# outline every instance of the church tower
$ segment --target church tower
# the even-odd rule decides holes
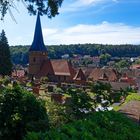
[[[33,76],[37,75],[40,70],[41,67],[44,61],[48,59],[48,56],[47,49],[44,44],[43,38],[41,24],[40,19],[40,15],[38,12],[37,19],[35,29],[34,37],[33,42],[29,50],[29,73],[32,77]]]

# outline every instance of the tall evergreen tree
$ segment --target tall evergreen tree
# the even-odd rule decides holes
[[[2,76],[6,75],[10,75],[12,70],[12,65],[10,53],[8,42],[7,38],[3,29],[2,32],[0,35],[0,75],[4,75]]]

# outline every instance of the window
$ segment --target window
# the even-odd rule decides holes
[[[66,81],[66,76],[64,76],[64,81]]]
[[[36,60],[35,56],[33,59],[33,62],[37,61]]]

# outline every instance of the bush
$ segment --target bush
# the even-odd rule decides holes
[[[91,86],[91,92],[95,93],[94,94],[94,99],[95,107],[98,107],[100,105],[105,109],[103,110],[107,110],[109,106],[113,103],[113,99],[112,95],[111,86],[109,83],[104,83],[99,81],[95,83],[93,83],[89,86]]]
[[[28,92],[24,90],[20,87],[17,86],[12,89],[5,89],[1,92],[0,97],[0,139],[3,140],[21,140],[24,135],[25,135],[27,131],[36,131],[34,132],[42,131],[48,129],[48,117],[46,111],[45,105],[44,104],[41,100],[37,100],[35,96]]]
[[[59,127],[64,124],[67,123],[68,120],[67,119],[65,113],[65,109],[64,105],[58,104],[55,102],[46,100],[46,107],[48,112],[48,116],[50,125],[50,127],[56,127],[54,128]]]
[[[28,133],[24,139],[25,140],[70,140],[115,140],[140,140],[140,127],[134,123],[129,119],[125,116],[117,112],[112,112],[99,112],[95,113],[87,119],[83,120],[76,121],[70,124],[65,125],[60,128],[56,129],[52,129],[51,131],[44,133],[39,133],[31,132],[33,133]]]
[[[46,84],[48,81],[49,80],[48,77],[42,77],[41,79],[41,83]]]
[[[86,117],[94,111],[94,104],[92,99],[88,94],[88,93],[80,89],[73,88],[73,90],[71,87],[69,90],[68,88],[67,94],[71,96],[70,101],[67,105],[67,103],[65,104],[66,110],[66,115],[69,121],[78,120]]]

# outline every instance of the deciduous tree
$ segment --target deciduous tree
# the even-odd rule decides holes
[[[1,18],[3,19],[5,15],[7,12],[8,10],[12,15],[12,8],[17,8],[15,9],[21,10],[19,9],[15,6],[15,2],[19,2],[24,4],[22,5],[25,5],[28,10],[30,14],[36,14],[37,10],[38,11],[42,14],[46,15],[50,18],[54,17],[55,15],[59,14],[58,10],[61,5],[63,1],[64,0],[0,0],[0,6]]]
[[[46,111],[45,104],[39,100],[37,100],[35,96],[28,92],[24,90],[20,87],[17,86],[12,89],[4,89],[0,94],[0,139],[3,140],[21,140],[24,135],[28,130],[29,132],[34,131],[38,132],[42,131],[42,132],[47,130],[49,126],[48,123],[48,117]]]

